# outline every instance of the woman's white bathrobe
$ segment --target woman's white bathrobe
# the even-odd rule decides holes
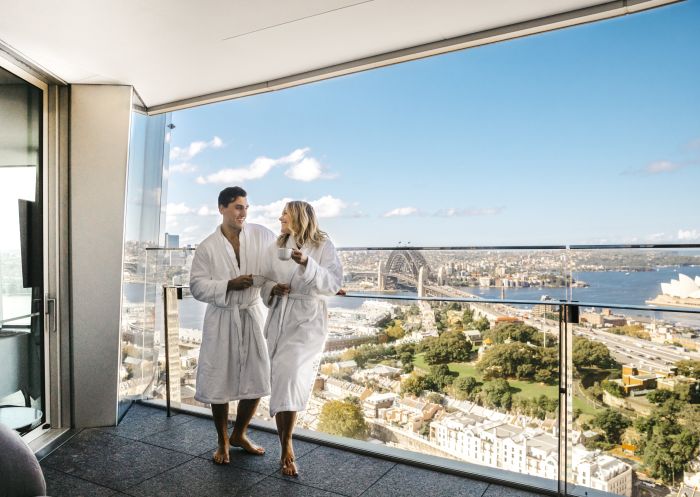
[[[233,400],[260,398],[270,393],[269,373],[269,356],[262,332],[266,310],[262,304],[258,288],[252,287],[242,290],[226,291],[229,280],[242,275],[260,274],[263,253],[275,239],[275,235],[263,226],[245,223],[240,235],[240,269],[232,246],[222,233],[220,226],[196,248],[190,275],[190,289],[194,298],[208,304],[206,309],[197,371],[195,400],[203,403],[222,404]]]
[[[331,240],[327,240],[316,247],[308,243],[300,249],[309,259],[305,268],[292,260],[282,261],[278,259],[278,247],[276,242],[269,247],[263,263],[263,274],[267,279],[260,292],[265,304],[271,306],[265,327],[265,334],[271,362],[271,383],[270,416],[282,411],[301,411],[306,408],[327,334],[327,307],[325,297],[337,294],[342,282],[342,266]],[[271,304],[269,299],[272,288],[277,283],[291,284],[290,294],[284,297],[272,296]],[[287,242],[287,248],[296,248],[296,243],[291,235]]]

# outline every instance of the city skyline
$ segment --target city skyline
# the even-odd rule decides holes
[[[222,188],[238,183],[249,191],[250,220],[278,229],[277,219],[286,199],[303,199],[314,203],[323,227],[338,245],[443,245],[700,242],[700,225],[695,214],[700,206],[695,185],[700,184],[700,62],[692,54],[700,39],[692,23],[700,14],[700,4],[693,0],[648,12],[467,50],[256,96],[175,112],[171,145],[166,232],[179,234],[182,244],[197,244],[219,223],[215,197]]]

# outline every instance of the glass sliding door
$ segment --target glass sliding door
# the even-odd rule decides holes
[[[46,397],[43,319],[44,276],[42,182],[42,135],[43,91],[0,67],[0,422],[21,432],[26,432],[40,424],[45,417],[45,401]]]

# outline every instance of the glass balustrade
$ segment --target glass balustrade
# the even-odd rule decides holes
[[[405,451],[405,457],[436,456],[448,467],[470,473],[487,474],[512,484],[584,495],[594,489],[621,495],[656,495],[696,480],[700,411],[700,306],[700,253],[695,246],[656,248],[569,247],[426,249],[341,249],[347,295],[329,298],[329,332],[308,409],[299,415],[299,429],[356,439]],[[196,371],[205,305],[193,299],[187,286],[193,249],[149,249],[144,280],[133,293],[134,332],[123,343],[133,358],[126,374],[135,394],[183,409],[207,407],[195,401]],[[257,422],[272,425],[264,398],[256,415]],[[342,423],[337,423],[339,412],[349,413]]]

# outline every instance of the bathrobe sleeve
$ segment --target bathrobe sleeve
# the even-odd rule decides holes
[[[309,255],[306,267],[299,265],[297,269],[298,274],[303,280],[306,285],[315,287],[315,293],[330,296],[335,295],[341,287],[342,283],[343,273],[342,265],[339,259],[335,248],[330,240],[326,240],[323,247],[318,261]]]
[[[221,279],[221,274],[213,275],[215,268],[215,261],[212,253],[213,249],[210,243],[204,243],[196,249],[191,268],[190,277],[190,290],[194,298],[199,301],[214,305],[218,307],[227,307],[230,303],[230,295],[227,291],[228,279]]]

